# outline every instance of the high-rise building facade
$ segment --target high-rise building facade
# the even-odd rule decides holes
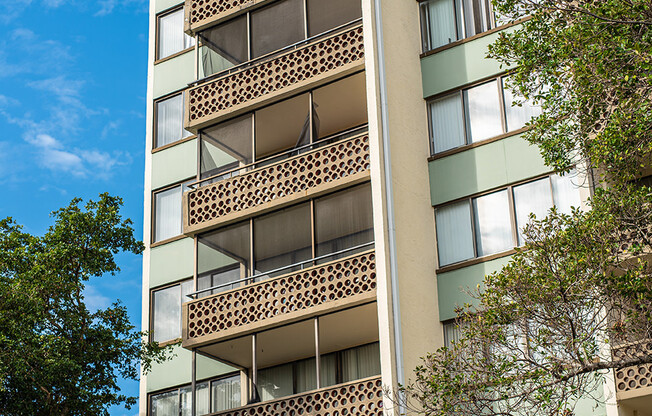
[[[520,229],[531,211],[540,215],[554,204],[564,210],[587,199],[582,177],[559,177],[543,164],[537,150],[520,138],[526,121],[538,111],[532,106],[511,107],[514,98],[505,84],[510,72],[485,57],[487,46],[512,25],[496,20],[488,0],[381,1],[377,0],[185,0],[151,0],[145,188],[145,250],[143,268],[143,327],[161,344],[174,343],[176,356],[141,379],[140,414],[161,416],[218,415],[365,415],[398,414],[382,390],[407,381],[423,355],[455,339],[455,308],[469,300],[463,288],[477,286],[486,274],[501,267],[521,242]],[[636,378],[638,385],[617,391],[636,411],[646,375]],[[596,409],[599,414],[615,414],[616,405]]]

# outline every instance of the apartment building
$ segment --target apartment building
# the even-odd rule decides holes
[[[563,209],[583,203],[587,191],[577,186],[584,178],[555,176],[521,137],[525,122],[538,111],[534,106],[511,107],[514,98],[505,84],[509,71],[484,58],[487,47],[506,26],[495,18],[488,0],[381,1],[377,0],[172,0],[151,0],[145,190],[145,250],[143,268],[143,326],[160,344],[174,343],[175,358],[154,368],[141,382],[140,415],[366,415],[399,414],[382,390],[407,381],[423,355],[455,339],[455,308],[468,300],[463,288],[476,286],[486,274],[503,266],[520,242],[519,230],[530,212],[542,213],[554,204]],[[635,398],[638,388],[618,392]]]

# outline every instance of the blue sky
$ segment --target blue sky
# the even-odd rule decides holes
[[[107,192],[125,199],[123,214],[134,221],[138,238],[142,238],[147,52],[148,0],[0,0],[0,192],[0,217],[11,216],[29,232],[41,235],[51,223],[50,212],[67,204],[73,197],[96,198],[99,193]],[[141,257],[123,254],[119,259],[122,270],[120,275],[95,281],[87,288],[86,297],[91,307],[104,307],[119,297],[127,306],[134,323],[140,327],[140,299]],[[138,395],[138,384],[123,382],[123,390],[130,395]],[[137,409],[129,410],[112,409],[111,416],[136,415]]]

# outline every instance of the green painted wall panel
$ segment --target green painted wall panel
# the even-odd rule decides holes
[[[196,139],[194,139],[163,150],[152,154],[152,189],[156,189],[195,177],[197,174],[197,144]]]
[[[512,136],[502,140],[490,143],[439,159],[430,162],[429,167],[432,205],[438,205],[456,199],[546,173],[550,170],[544,165],[537,147],[532,146],[519,136]]]
[[[502,258],[477,264],[460,269],[444,273],[438,274],[437,279],[439,307],[439,316],[441,321],[456,318],[455,308],[471,302],[472,298],[467,293],[476,289],[478,284],[483,282],[485,275],[489,274],[503,267],[509,261],[511,257],[504,257]]]
[[[428,97],[490,76],[499,74],[507,69],[507,66],[501,69],[498,61],[486,59],[487,47],[498,38],[498,32],[459,45],[435,54],[422,58],[421,63],[423,90],[423,96]]]
[[[154,86],[153,97],[157,98],[182,89],[186,89],[189,83],[194,81],[194,49],[189,51],[181,55],[160,63],[154,65]]]
[[[156,13],[160,13],[160,12],[171,8],[175,6],[184,4],[184,2],[183,1],[175,0],[156,0],[155,5],[155,11]]]
[[[194,266],[193,257],[193,239],[188,238],[176,241],[152,248],[150,255],[150,276],[149,287],[152,288],[193,276],[193,270]]]
[[[187,384],[191,382],[192,356],[191,352],[179,346],[174,346],[173,349],[176,355],[173,359],[163,363],[153,365],[152,370],[147,377],[147,391],[152,392],[183,384]],[[231,367],[214,360],[198,355],[197,358],[197,379],[199,380],[233,372],[235,369]]]

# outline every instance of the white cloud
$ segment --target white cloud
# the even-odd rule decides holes
[[[84,299],[86,306],[91,312],[95,312],[99,309],[104,309],[111,305],[111,299],[101,294],[94,286],[90,285],[86,285],[83,294]]]
[[[104,139],[108,137],[109,134],[113,131],[118,131],[120,126],[123,123],[119,120],[113,120],[115,121],[110,121],[103,129],[101,133],[101,137]]]

